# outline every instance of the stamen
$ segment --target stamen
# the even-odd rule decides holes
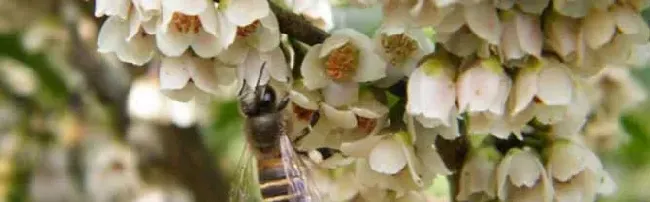
[[[389,58],[389,62],[394,66],[398,66],[403,63],[416,51],[418,47],[416,41],[404,34],[396,34],[388,36],[384,34],[381,39],[381,44],[384,49],[384,51]]]
[[[199,32],[202,25],[200,20],[198,16],[190,16],[180,13],[174,13],[172,19],[173,26],[176,28],[178,32],[183,33],[188,33],[192,32],[196,34],[197,33]]]
[[[342,46],[332,51],[329,55],[325,63],[327,75],[333,79],[340,80],[352,77],[356,70],[358,65],[359,59],[359,49],[352,44],[348,42]]]
[[[377,124],[377,120],[375,119],[366,118],[358,116],[356,116],[357,122],[357,128],[361,131],[367,134],[371,133],[373,131]]]
[[[306,109],[301,107],[296,104],[293,104],[292,102],[293,111],[298,120],[302,121],[306,121],[306,122],[310,120],[312,115],[315,111],[313,110]]]
[[[261,23],[259,22],[261,21],[257,20],[252,23],[248,25],[242,27],[238,27],[237,30],[237,36],[244,37],[250,36],[251,35],[255,32],[256,32]]]

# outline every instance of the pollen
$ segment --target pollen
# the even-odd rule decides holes
[[[384,34],[381,39],[381,44],[384,49],[384,51],[388,57],[389,61],[393,66],[397,66],[404,63],[418,48],[416,41],[404,34],[396,34],[388,36]]]
[[[250,36],[251,35],[256,32],[261,23],[259,22],[261,21],[257,20],[252,23],[248,25],[242,27],[238,27],[237,30],[237,36],[244,37]]]
[[[332,51],[327,58],[325,64],[326,68],[326,72],[328,76],[335,80],[340,80],[344,79],[349,78],[354,74],[357,68],[359,60],[359,49],[352,44],[348,42],[342,46]]]
[[[202,25],[200,20],[198,16],[189,16],[184,14],[178,13],[174,13],[172,17],[172,21],[173,25],[177,30],[178,32],[183,33],[198,33]]]
[[[358,116],[356,116],[357,122],[357,128],[364,133],[367,134],[371,133],[373,131],[377,124],[377,120],[375,119],[366,118]]]
[[[308,122],[311,118],[311,117],[314,112],[313,110],[306,109],[299,106],[295,104],[291,104],[293,105],[293,111],[298,120]]]

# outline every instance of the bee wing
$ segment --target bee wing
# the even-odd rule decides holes
[[[296,153],[288,136],[284,135],[280,139],[280,145],[282,157],[284,168],[290,183],[290,189],[288,193],[300,195],[296,199],[291,201],[308,202],[316,202],[321,201],[320,193],[315,184],[310,177],[310,173],[305,164],[302,160]]]
[[[255,165],[252,159],[254,159],[254,155],[249,151],[248,144],[245,144],[241,153],[237,164],[237,168],[234,179],[232,180],[231,185],[229,192],[229,202],[239,202],[250,201],[257,198],[256,194],[251,187],[255,183],[254,179],[255,175],[254,176]]]

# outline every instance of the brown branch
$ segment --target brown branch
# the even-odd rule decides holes
[[[280,31],[282,33],[289,35],[289,36],[309,45],[314,45],[322,42],[330,35],[322,30],[314,26],[302,16],[296,14],[292,12],[285,10],[278,5],[269,0],[269,4],[272,11],[276,16],[278,20]]]

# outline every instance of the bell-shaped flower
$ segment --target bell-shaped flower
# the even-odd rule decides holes
[[[268,52],[279,48],[280,42],[280,35],[278,22],[273,12],[267,12],[267,14],[256,19],[248,24],[240,25],[236,24],[231,21],[222,20],[220,30],[221,34],[220,39],[222,44],[227,47],[224,51],[219,54],[218,58],[226,63],[235,65],[243,63],[250,54],[255,54],[255,52]],[[224,14],[219,13],[220,16]],[[227,10],[231,7],[227,7]]]
[[[179,57],[164,57],[161,62],[159,75],[160,89],[170,98],[181,101],[188,101],[194,98],[202,100],[212,95],[219,93],[219,87],[230,85],[235,81],[235,69],[223,64],[217,60],[212,60],[196,57],[189,54],[185,54]]]
[[[537,107],[535,114],[539,121],[546,124],[551,124],[561,120],[567,107],[572,103],[573,99],[575,86],[570,70],[562,63],[553,59],[544,59],[532,63],[521,69],[516,77],[514,90],[515,92],[514,107],[510,114],[513,116],[521,112],[528,107]]]
[[[446,166],[437,150],[435,143],[436,139],[440,137],[449,140],[460,136],[457,125],[450,127],[426,128],[412,120],[407,120],[407,124],[413,123],[415,129],[411,132],[413,139],[416,158],[414,161],[416,171],[421,178],[425,187],[429,185],[436,176],[441,175],[448,175],[452,173]]]
[[[557,201],[595,201],[597,193],[601,192],[607,194],[613,192],[616,186],[607,172],[603,170],[602,165],[598,157],[585,146],[573,141],[560,139],[555,141],[549,149],[548,154],[548,161],[546,167],[549,175],[554,180],[555,196]]]
[[[477,4],[465,6],[464,15],[465,20],[467,25],[472,31],[474,33],[482,39],[486,41],[490,44],[497,45],[500,41],[502,30],[501,23],[498,16],[496,8],[488,1],[483,1]]]
[[[540,158],[529,146],[522,149],[516,148],[510,149],[498,166],[496,171],[497,191],[498,199],[502,201],[525,201],[534,200],[548,202],[552,202],[554,194],[552,182],[540,160]]]
[[[514,59],[520,59],[527,54],[537,57],[541,56],[542,45],[544,40],[538,17],[528,14],[521,13],[514,11],[505,11],[502,13],[503,25],[503,31],[501,37],[500,46],[502,57],[507,60]]]
[[[446,54],[442,53],[426,59],[410,76],[407,87],[408,102],[406,108],[407,112],[418,120],[424,126],[430,128],[436,127],[441,125],[447,127],[451,126],[452,121],[456,118],[455,110],[456,94],[455,84],[453,80],[455,71],[455,65],[449,59]],[[436,103],[435,105],[430,103]]]
[[[101,17],[105,15],[110,16],[115,16],[120,18],[123,20],[127,20],[129,13],[129,9],[131,5],[131,0],[97,0],[95,3],[95,17]]]
[[[588,47],[595,50],[599,48],[612,40],[617,28],[615,15],[611,13],[606,10],[599,10],[593,9],[589,14],[584,17],[582,27],[586,31],[584,31],[586,43]]]
[[[151,60],[155,53],[155,49],[153,36],[146,34],[141,31],[135,31],[134,34],[130,34],[130,24],[134,23],[139,24],[138,18],[134,17],[127,19],[130,21],[123,20],[118,17],[112,16],[105,21],[100,30],[98,36],[98,51],[102,53],[115,53],[119,60],[136,65],[142,65]],[[133,16],[136,13],[131,12]]]
[[[494,147],[482,147],[472,152],[463,165],[460,175],[459,187],[459,191],[456,199],[460,201],[487,201],[496,199],[497,195],[496,188],[497,183],[496,178],[496,171],[497,165],[501,159],[501,155]]]
[[[533,14],[537,15],[541,15],[544,10],[548,5],[550,1],[551,0],[524,0],[522,1],[516,1],[520,9],[524,12]]]
[[[579,24],[579,20],[569,17],[557,14],[558,13],[552,13],[545,16],[544,25],[545,39],[549,45],[560,57],[565,58],[569,57],[570,54],[575,52],[577,47],[578,30]]]
[[[181,56],[190,47],[199,56],[205,58],[213,57],[223,50],[224,46],[219,40],[220,35],[219,31],[220,21],[222,21],[217,14],[215,5],[206,0],[194,0],[189,2],[181,0],[164,0],[162,3],[162,20],[156,36],[156,42],[159,50],[166,56],[173,57]]]
[[[388,65],[386,72],[386,77],[378,81],[379,87],[386,87],[395,83],[404,77],[411,75],[411,73],[417,66],[417,64],[422,57],[434,51],[434,45],[421,29],[398,27],[392,27],[386,25],[377,32],[374,37],[375,46],[381,57],[385,60]]]
[[[368,82],[377,80],[385,77],[385,71],[386,65],[380,57],[374,52],[371,40],[366,36],[352,29],[341,29],[336,31],[328,38],[323,43],[312,46],[307,53],[302,63],[301,70],[305,85],[309,90],[319,89],[323,89],[325,101],[335,106],[341,106],[347,104],[354,103],[354,99],[350,99],[339,101],[332,101],[341,99],[336,97],[347,97],[344,95],[352,95],[357,94],[359,82]]]

